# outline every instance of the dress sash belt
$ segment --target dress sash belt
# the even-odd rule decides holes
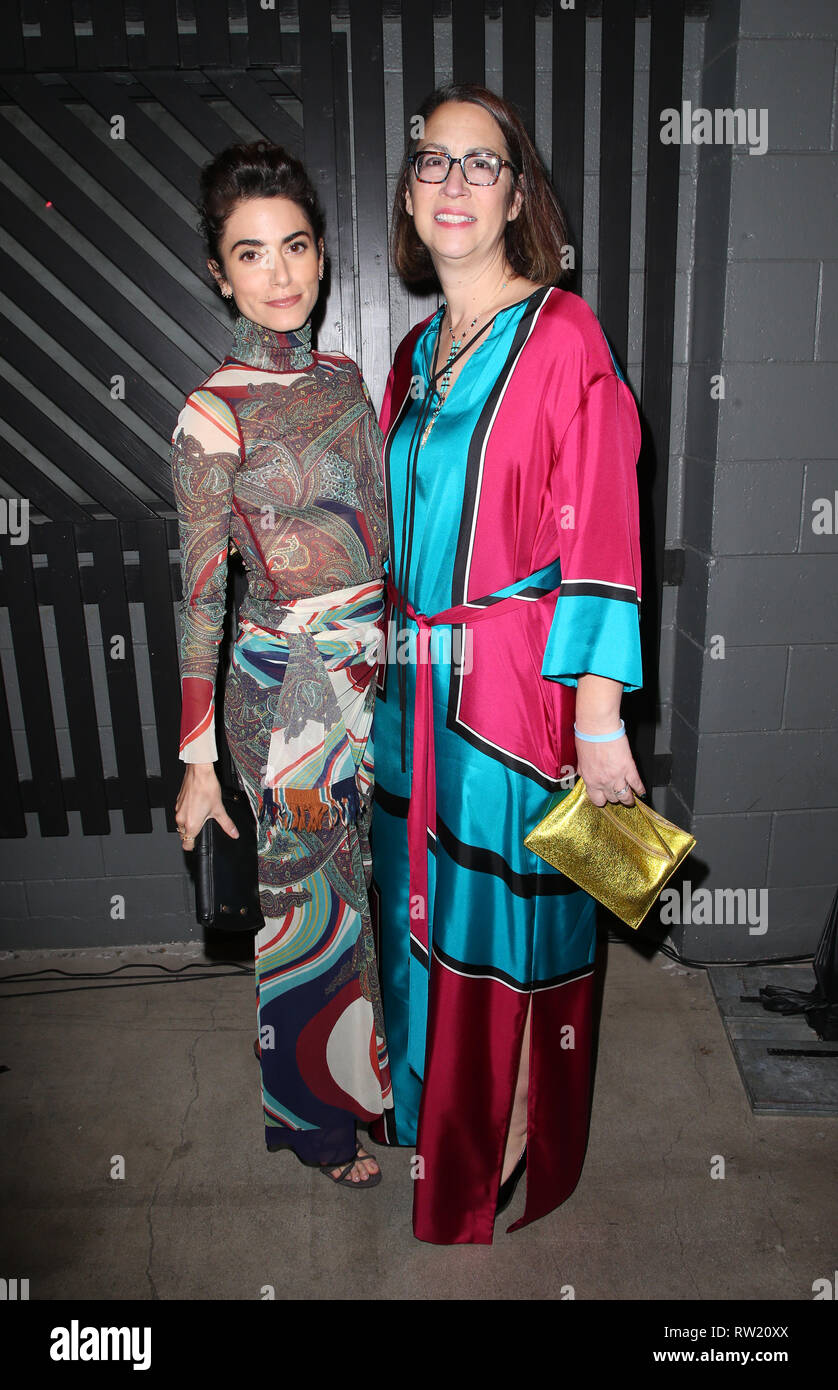
[[[372,713],[369,686],[380,658],[384,601],[382,580],[375,580],[322,594],[278,603],[243,602],[232,660],[263,688],[273,691],[271,736],[266,768],[260,769],[262,794],[257,819],[288,829],[318,830],[357,821],[363,801],[371,800],[373,781],[371,750],[367,752]]]

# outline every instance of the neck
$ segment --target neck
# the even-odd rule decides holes
[[[511,268],[493,264],[470,280],[464,280],[460,275],[454,281],[437,267],[437,271],[447,308],[449,324],[457,336],[460,329],[469,324],[474,317],[478,316],[478,326],[508,299],[513,299],[523,283]]]
[[[238,360],[261,370],[286,371],[300,370],[312,366],[314,359],[311,349],[311,322],[309,318],[300,328],[284,332],[272,329],[259,324],[240,313],[235,322],[232,355]]]

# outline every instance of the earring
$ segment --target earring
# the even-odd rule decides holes
[[[226,298],[231,297],[232,291],[230,290],[222,290],[222,296]]]

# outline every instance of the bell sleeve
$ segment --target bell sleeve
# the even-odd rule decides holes
[[[551,500],[558,532],[561,582],[542,663],[542,677],[575,687],[580,674],[597,674],[622,683],[626,693],[642,686],[639,610],[641,587],[638,492],[636,470],[641,438],[639,419],[631,390],[616,374],[600,377],[587,388],[558,446],[551,473]]]
[[[179,624],[179,655],[182,707],[178,757],[186,763],[213,763],[217,757],[215,730],[215,689],[219,649],[225,613],[228,545],[234,477],[240,460],[238,428],[230,408],[211,391],[198,389],[187,398],[172,435],[171,464],[174,491],[178,512],[183,596],[177,608]]]

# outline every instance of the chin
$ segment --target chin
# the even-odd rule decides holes
[[[426,237],[421,238],[427,246],[435,252],[442,253],[454,251],[457,255],[473,250],[477,244],[476,229],[475,223],[461,229],[458,236],[452,235],[450,230],[441,233],[437,225],[433,224]]]

